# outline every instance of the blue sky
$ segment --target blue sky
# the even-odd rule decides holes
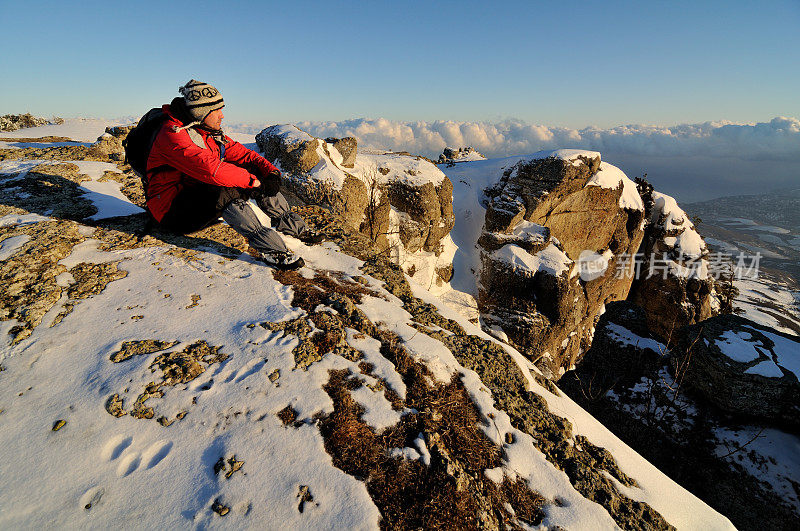
[[[800,117],[800,1],[728,2],[586,2],[571,6],[563,2],[273,2],[45,2],[0,0],[3,40],[0,56],[0,114],[28,111],[38,115],[118,117],[139,114],[176,96],[178,86],[192,77],[217,85],[226,100],[226,122],[266,123],[384,117],[393,120],[451,120],[496,121],[511,118],[548,126],[582,127],[642,123],[663,125],[725,119],[740,122],[766,121],[778,115]]]

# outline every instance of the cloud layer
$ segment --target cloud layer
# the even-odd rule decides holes
[[[777,159],[782,160],[800,160],[800,120],[795,118],[777,117],[770,121],[752,124],[739,124],[725,121],[671,126],[626,125],[608,129],[589,127],[581,130],[528,124],[522,121],[510,120],[496,123],[444,121],[424,122],[402,122],[383,119],[358,119],[335,122],[300,122],[295,125],[317,137],[332,137],[355,136],[361,146],[386,149],[403,150],[436,158],[445,147],[472,146],[489,158],[530,153],[543,149],[576,148],[596,150],[604,153],[657,156],[692,156],[729,157],[747,160]]]

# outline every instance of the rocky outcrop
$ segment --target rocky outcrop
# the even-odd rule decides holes
[[[49,124],[61,124],[65,121],[62,118],[54,117],[50,119],[32,116],[29,112],[24,114],[16,115],[6,115],[0,116],[0,131],[14,131],[23,128],[27,128],[36,127]]]
[[[685,347],[681,344],[670,349],[652,338],[647,327],[647,316],[643,308],[625,301],[608,305],[607,311],[601,318],[591,347],[574,371],[570,371],[558,382],[558,386],[599,421],[665,473],[717,510],[728,516],[738,529],[766,528],[775,529],[795,529],[799,507],[796,500],[798,473],[785,468],[786,448],[796,444],[792,425],[783,431],[771,420],[733,415],[717,406],[702,393],[696,392],[690,379],[696,376],[709,394],[728,396],[732,393],[752,393],[753,389],[737,389],[739,376],[729,380],[731,370],[723,360],[720,371],[710,379],[702,372],[692,372],[698,368],[698,347],[707,350],[706,322],[715,327],[732,316],[719,316],[689,327],[694,332],[685,339],[692,344],[703,326],[704,333],[696,342],[686,371],[681,368],[687,359]],[[748,346],[751,352],[762,360],[747,363],[753,367],[767,360]],[[776,404],[781,400],[768,389]],[[730,321],[745,322],[735,317]],[[762,334],[770,333],[762,327]]]
[[[325,139],[326,143],[330,144],[341,154],[342,158],[341,166],[348,168],[354,168],[357,151],[357,139],[354,137],[347,137],[339,139],[330,137]]]
[[[639,274],[632,288],[630,300],[646,309],[650,329],[669,342],[674,332],[686,325],[696,323],[713,316],[712,299],[713,280],[709,274],[707,247],[688,217],[672,197],[654,191],[645,181],[640,186],[646,210],[647,225],[638,265]]]
[[[265,129],[255,137],[264,156],[281,168],[284,173],[286,189],[307,204],[324,206],[348,225],[366,235],[374,242],[379,252],[386,252],[416,280],[426,286],[443,286],[452,276],[452,255],[455,251],[449,236],[455,220],[453,213],[452,182],[427,159],[399,153],[367,154],[357,155],[357,142],[353,137],[317,139],[291,125],[276,125]]]
[[[437,162],[439,164],[452,164],[456,162],[472,161],[477,160],[484,160],[487,158],[472,147],[456,148],[458,149],[445,147]]]
[[[674,350],[676,354],[672,360],[673,368],[677,374],[685,373],[685,381],[706,399],[725,411],[800,426],[800,341],[797,337],[786,335],[739,316],[727,314],[708,319],[697,325],[689,326],[682,330]]]
[[[265,157],[274,163],[278,163],[283,170],[288,173],[301,173],[308,172],[320,162],[318,150],[320,144],[319,140],[290,125],[274,125],[261,131],[256,137],[256,142]]]
[[[97,141],[90,146],[86,156],[91,159],[104,160],[109,159],[113,161],[123,161],[125,157],[124,149],[122,142],[128,134],[135,126],[119,126],[107,127],[104,134],[98,137]]]
[[[599,153],[573,150],[561,150],[553,152],[541,152],[525,158],[506,171],[496,184],[486,190],[486,213],[483,233],[479,241],[482,265],[478,297],[478,304],[486,324],[505,333],[511,343],[537,362],[548,374],[557,377],[574,364],[589,347],[597,318],[607,302],[626,298],[632,281],[630,256],[637,252],[643,236],[643,206],[633,183],[618,169],[601,161]]]

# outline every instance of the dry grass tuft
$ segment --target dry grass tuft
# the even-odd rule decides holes
[[[277,417],[281,420],[285,427],[294,423],[297,419],[297,412],[291,405],[287,405],[287,406],[277,413]]]

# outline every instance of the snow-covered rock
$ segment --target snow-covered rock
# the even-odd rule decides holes
[[[503,172],[498,181],[486,189],[484,229],[479,241],[482,264],[477,302],[487,326],[501,329],[511,341],[555,378],[575,364],[590,345],[597,317],[606,303],[626,298],[632,281],[630,270],[643,236],[642,224],[644,208],[635,186],[618,168],[600,161],[600,153],[577,150],[557,150],[524,157]]]
[[[766,363],[776,367],[773,357],[785,337],[772,343],[767,339],[775,334],[765,327],[756,328],[745,320],[730,316],[716,317],[687,328],[687,341],[669,348],[651,336],[644,309],[629,302],[611,303],[599,322],[592,345],[579,365],[559,380],[559,387],[658,467],[729,517],[739,529],[761,528],[791,529],[800,516],[800,495],[795,487],[800,481],[800,438],[795,427],[755,416],[766,408],[777,411],[786,400],[786,379],[768,381],[746,373],[751,369],[768,374]],[[693,343],[691,356],[687,356],[686,343]],[[731,414],[730,404],[734,402],[739,413]],[[716,405],[723,401],[727,411]]]
[[[453,164],[457,162],[461,162],[481,160],[487,159],[473,147],[457,148],[453,148],[445,147],[437,162],[439,164]]]
[[[643,183],[641,192],[645,203],[647,221],[644,240],[637,261],[638,275],[631,290],[630,300],[646,309],[650,328],[664,339],[669,340],[676,331],[685,325],[699,322],[713,316],[712,301],[713,280],[709,270],[707,246],[686,214],[672,197],[656,192],[647,183]]]
[[[727,411],[765,419],[800,425],[800,342],[796,337],[781,333],[737,315],[727,314],[717,316],[681,330],[675,350],[681,354],[674,357],[674,366],[679,367],[685,366],[686,382],[708,400]]]
[[[329,208],[351,226],[374,240],[379,251],[385,251],[414,279],[424,285],[444,289],[452,274],[453,243],[447,237],[454,224],[452,209],[452,183],[436,166],[426,159],[398,153],[357,153],[356,139],[317,139],[291,125],[277,125],[264,129],[256,138],[257,144],[266,157],[279,166],[284,172],[288,189],[307,204],[317,204]]]

